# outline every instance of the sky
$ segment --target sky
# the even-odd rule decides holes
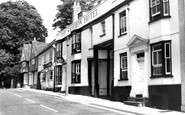
[[[57,29],[53,30],[52,23],[53,25],[53,21],[57,12],[58,12],[57,9],[57,5],[61,4],[62,2],[59,0],[24,0],[26,1],[30,4],[34,6],[37,10],[38,12],[41,16],[43,20],[43,25],[47,28],[48,32],[48,37],[46,38],[46,42],[49,43],[56,38],[56,34],[58,33],[59,29]],[[11,0],[0,0],[0,3],[6,2]],[[11,1],[15,1],[17,0],[13,0]]]

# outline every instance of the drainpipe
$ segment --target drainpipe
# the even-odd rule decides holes
[[[112,67],[113,65],[112,70],[113,68],[112,72],[113,76],[112,81],[112,85],[111,96],[113,100],[114,90],[114,48],[115,34],[115,15],[113,12],[112,16],[112,20],[113,26],[112,24],[113,28],[112,26],[113,30],[112,28],[113,32],[112,30],[113,44],[113,51],[112,56],[113,54],[112,59],[113,57],[112,61],[113,59],[112,63]]]

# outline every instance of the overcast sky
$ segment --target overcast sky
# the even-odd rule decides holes
[[[56,35],[58,31],[58,30],[55,29],[54,31],[52,26],[53,22],[53,18],[54,19],[57,12],[57,5],[62,3],[61,2],[60,0],[24,0],[26,1],[30,4],[34,6],[37,10],[41,16],[44,21],[43,22],[44,26],[47,28],[48,32],[48,37],[46,38],[46,42],[48,43],[52,41],[54,38],[55,40]],[[0,0],[0,3],[8,1],[9,1],[11,0]],[[16,1],[17,0],[13,0],[11,1]]]

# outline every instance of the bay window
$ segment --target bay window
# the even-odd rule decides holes
[[[170,15],[170,13],[169,0],[150,0],[150,21],[154,21],[165,17],[169,17]]]
[[[172,72],[171,65],[171,43],[169,42],[162,42],[152,45],[151,46],[152,54],[151,59],[152,57],[152,77],[158,77],[156,76],[160,77],[165,76],[163,77],[167,76],[171,76]]]

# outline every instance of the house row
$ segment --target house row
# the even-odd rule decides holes
[[[57,35],[55,40],[48,44],[43,45],[44,47],[40,52],[31,56],[29,60],[21,62],[29,62],[26,67],[32,68],[24,72],[24,86],[48,90],[59,91],[73,94],[77,94],[93,96],[101,98],[105,98],[126,103],[126,104],[143,102],[142,104],[157,108],[174,110],[185,111],[185,44],[185,27],[184,16],[185,0],[103,0],[100,4],[96,6],[91,10],[87,12],[82,12],[78,2],[74,2],[73,11],[73,23],[64,29]]]

